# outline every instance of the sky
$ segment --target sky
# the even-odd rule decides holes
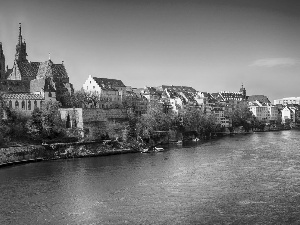
[[[0,42],[2,42],[7,66],[11,68],[14,60],[15,48],[18,38],[18,26],[22,22],[22,32],[27,44],[28,61],[47,61],[50,55],[54,63],[64,62],[71,82],[78,91],[89,76],[119,79],[126,85],[138,88],[148,86],[173,85],[191,86],[199,91],[213,92],[224,91],[238,91],[243,83],[248,95],[264,94],[271,100],[285,97],[300,96],[300,0],[294,0],[180,0],[50,0],[11,0],[0,3]]]

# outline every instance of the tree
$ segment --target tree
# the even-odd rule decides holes
[[[228,108],[225,112],[225,116],[227,116],[232,122],[232,126],[235,127],[243,126],[245,130],[245,131],[249,131],[251,127],[251,121],[253,121],[254,117],[252,113],[249,109],[247,104],[245,102],[241,102],[243,103],[239,103],[232,111],[229,111]]]
[[[142,115],[141,120],[141,131],[142,135],[149,135],[153,133],[155,131],[167,131],[171,128],[173,119],[174,119],[174,114],[170,113],[167,114],[163,112],[163,105],[155,101],[153,101],[148,104],[148,106],[146,114]]]
[[[53,139],[59,137],[64,137],[65,135],[65,130],[64,123],[61,118],[59,110],[58,110],[61,104],[58,102],[46,101],[43,105],[41,109],[37,108],[33,109],[31,120],[30,118],[26,125],[29,134],[30,134],[31,138],[35,140],[48,139]]]
[[[39,108],[35,108],[32,113],[31,115],[31,119],[28,120],[26,124],[26,126],[28,133],[34,141],[35,140],[41,140],[42,138],[43,127],[42,122],[42,112]]]

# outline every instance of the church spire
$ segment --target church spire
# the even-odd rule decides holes
[[[22,37],[21,23],[19,23],[19,31],[18,42],[16,46],[16,49],[15,60],[19,62],[22,61],[27,61],[26,56],[27,56],[26,49],[26,44]]]
[[[0,79],[5,79],[5,57],[3,53],[2,44],[2,42],[0,42]]]
[[[21,23],[19,23],[19,45],[21,45],[22,41],[21,27]]]

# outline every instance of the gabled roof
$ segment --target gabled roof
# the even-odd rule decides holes
[[[93,78],[96,82],[102,89],[113,90],[118,90],[115,88],[120,87],[126,87],[121,80],[114,79],[102,78],[93,77]]]
[[[39,77],[37,78],[46,77],[53,77],[54,79],[63,78],[68,78],[68,75],[65,68],[63,64],[55,64],[50,60],[43,62],[32,62],[24,61],[16,62],[21,75],[21,77],[30,77],[34,78]],[[7,72],[7,78],[13,71],[13,69],[9,69]]]
[[[22,77],[36,77],[37,72],[39,67],[39,63],[37,62],[19,61],[21,62],[17,62],[18,66],[19,69]]]
[[[263,95],[253,95],[248,97],[248,101],[254,101],[256,100],[262,103],[266,103],[269,104],[271,103],[267,97]]]
[[[144,90],[144,94],[155,95],[161,96],[163,92],[158,89],[154,87],[146,87]]]

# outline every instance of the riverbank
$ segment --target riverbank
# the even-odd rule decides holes
[[[47,145],[40,145],[18,146],[8,147],[4,148],[0,148],[0,167],[22,164],[35,162],[40,161],[44,161],[61,159],[74,158],[88,157],[103,156],[120,154],[133,153],[138,151],[130,149],[114,148],[112,146],[106,145],[101,142],[76,142],[74,143],[59,143]]]

